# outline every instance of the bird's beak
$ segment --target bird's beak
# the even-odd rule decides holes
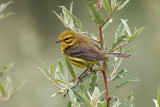
[[[62,42],[62,40],[57,40],[56,43]]]

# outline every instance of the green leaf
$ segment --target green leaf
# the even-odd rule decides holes
[[[117,70],[120,65],[122,61],[122,57],[116,57],[114,58],[115,60],[115,69]],[[114,52],[118,53],[123,53],[123,47],[120,48]]]
[[[127,53],[135,48],[137,46],[134,46],[130,48],[125,51],[124,53]]]
[[[23,80],[23,81],[15,83],[13,87],[12,94],[13,96],[16,92],[20,91],[26,81],[27,80]]]
[[[92,106],[89,99],[83,94],[81,92],[77,92],[78,95],[83,98],[87,105],[87,107],[92,107]]]
[[[101,24],[104,22],[104,17],[102,13],[101,13],[99,8],[98,8],[94,2],[89,2],[88,5],[88,7],[87,7],[89,11],[91,19],[93,19],[96,23],[100,25]]]
[[[9,16],[14,14],[14,12],[10,12],[5,14],[0,14],[0,20],[7,18]]]
[[[115,35],[115,42],[119,39],[117,38],[125,34],[125,28],[123,23],[122,22],[118,25]]]
[[[48,72],[49,70],[49,75],[52,79],[53,81],[54,79],[54,73],[53,68],[54,68],[53,64],[51,64],[49,69]]]
[[[5,8],[12,3],[14,2],[12,1],[7,1],[9,2],[2,3],[0,6],[0,14],[3,10],[4,11]]]
[[[70,73],[74,79],[75,77],[76,79],[76,75],[74,70],[72,66],[68,60],[66,56],[65,59],[65,60],[67,64],[68,69],[69,69]]]
[[[70,100],[67,105],[67,107],[72,107],[72,102]]]
[[[111,6],[113,10],[117,5],[117,0],[111,0]]]
[[[160,87],[159,85],[157,96],[158,105],[160,106]]]
[[[158,101],[154,99],[153,100],[155,104],[155,107],[159,107]]]
[[[103,2],[103,8],[104,8],[106,12],[108,12],[109,15],[111,12],[111,8],[109,3],[108,0],[102,0]]]
[[[127,20],[125,20],[121,19],[121,20],[124,25],[126,31],[130,38],[131,34],[130,30],[127,24]]]
[[[67,71],[62,61],[60,60],[58,60],[58,65],[55,72],[55,79],[62,80],[60,81],[68,82],[68,76]]]
[[[111,104],[111,107],[119,107],[121,103],[119,99],[120,98],[118,98],[114,96],[112,96],[110,100]]]
[[[97,79],[97,75],[99,73],[97,73],[93,75],[92,74],[92,78],[90,83],[89,92],[92,94],[96,86],[97,88],[98,86]]]
[[[96,86],[95,88],[91,98],[91,104],[95,106],[96,107],[97,107],[99,101],[101,96],[102,96],[105,91],[104,91],[101,93],[100,93],[98,88]]]
[[[54,81],[59,84],[60,84],[64,86],[69,86],[71,85],[67,82],[57,79],[54,80]]]
[[[143,27],[138,30],[134,32],[135,33],[130,36],[128,42],[129,40],[129,42],[133,40],[139,35],[141,31],[145,29],[145,27]]]
[[[100,104],[99,103],[98,107],[107,107],[107,101],[106,100],[104,101]]]
[[[73,0],[70,5],[70,12],[72,15],[73,9]]]
[[[129,36],[125,35],[122,35],[121,37],[120,35],[115,43],[113,43],[112,48],[113,49],[122,42],[126,40],[125,39]]]
[[[55,97],[55,96],[63,93],[64,92],[60,91],[59,92],[52,94],[51,97]]]
[[[78,95],[78,91],[73,89],[72,90],[75,96],[77,101],[82,104],[86,104],[84,100],[81,96]]]
[[[3,96],[5,96],[6,92],[3,84],[0,80],[0,90]]]
[[[128,71],[125,69],[124,69],[120,71],[110,79],[113,81],[120,78],[123,78],[128,75]]]
[[[83,92],[86,97],[89,98],[85,85],[81,84],[79,87]]]
[[[123,2],[123,4],[118,7],[117,10],[119,10],[125,7],[126,5],[130,0],[127,0]]]
[[[125,97],[124,106],[125,107],[134,107],[135,99],[133,93],[131,93],[126,99]]]
[[[106,22],[102,28],[102,31],[104,31],[111,22],[112,24],[113,19],[110,19],[110,20]]]
[[[5,89],[8,96],[11,96],[12,94],[13,84],[11,79],[9,78],[11,77],[7,77],[5,83]]]
[[[69,11],[63,6],[58,6],[63,9],[62,10],[62,11],[65,18],[64,17],[66,24],[71,25],[72,24],[72,29],[74,25],[73,26],[74,23],[70,20],[74,20],[76,25],[79,29],[81,32],[82,30],[82,28],[81,21]],[[72,5],[72,3],[70,4]],[[72,10],[72,6],[71,7]],[[71,22],[72,22],[73,23],[71,23]]]
[[[71,101],[73,105],[73,107],[80,107],[79,101],[78,103],[76,97],[71,89],[69,89],[69,94]]]
[[[53,11],[58,18],[62,23],[63,25],[64,23],[64,21],[62,15],[58,15],[55,11]]]
[[[13,63],[11,63],[9,64],[4,66],[4,71],[6,72],[7,71],[13,67]]]
[[[113,90],[115,91],[120,88],[124,86],[130,82],[134,82],[141,81],[137,78],[132,78],[134,79],[127,80],[123,82],[119,83],[121,84],[116,85],[116,88]]]

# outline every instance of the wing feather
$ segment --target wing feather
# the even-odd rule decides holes
[[[75,45],[71,47],[66,50],[66,51],[69,56],[78,58],[87,60],[88,61],[93,61],[102,60],[106,60],[103,56],[103,54],[99,52],[95,49],[97,47],[94,48],[90,46],[80,45],[82,46],[75,46]]]

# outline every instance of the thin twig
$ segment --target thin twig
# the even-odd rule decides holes
[[[112,77],[116,74],[116,70],[114,64],[113,67],[113,71],[108,80],[108,83]]]
[[[100,43],[100,41],[90,37],[76,31],[70,27],[66,24],[64,22],[64,26],[68,28],[74,32],[82,36],[92,40],[97,42]]]
[[[1,99],[0,102],[1,103],[5,101],[9,100],[10,96],[9,95],[6,97]]]
[[[123,44],[114,48],[115,49],[111,49],[110,52],[113,52],[118,49],[122,47],[123,47],[129,43],[130,42],[127,42]]]
[[[104,22],[105,23],[103,23],[99,26],[103,27],[104,26],[106,22],[108,22],[113,14],[114,14],[118,7],[116,6],[112,11],[110,15],[108,17]]]

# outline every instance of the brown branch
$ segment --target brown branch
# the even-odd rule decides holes
[[[130,42],[127,42],[123,44],[114,48],[109,51],[112,52],[113,52],[118,49],[128,44]]]
[[[112,11],[110,15],[108,17],[100,26],[102,27],[106,24],[105,23],[109,21],[111,17],[115,12],[117,10],[118,6],[116,6]]]

